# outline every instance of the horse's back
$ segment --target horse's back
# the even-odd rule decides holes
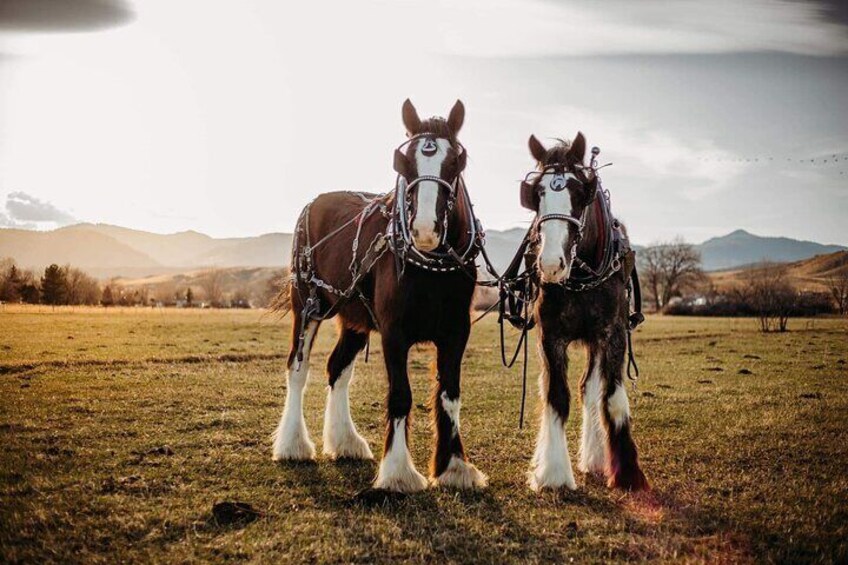
[[[372,200],[381,195],[373,193],[345,191],[334,191],[321,194],[308,205],[310,230],[313,236],[328,232],[337,229],[357,216]]]

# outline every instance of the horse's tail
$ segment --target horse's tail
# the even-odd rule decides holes
[[[271,301],[268,306],[269,311],[278,315],[283,319],[292,309],[292,301],[291,299],[292,283],[287,281],[282,286],[277,294]]]

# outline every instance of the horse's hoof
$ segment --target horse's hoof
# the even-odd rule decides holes
[[[642,470],[638,468],[630,472],[620,472],[612,476],[608,479],[607,486],[611,488],[634,492],[643,491],[651,491],[650,485]]]
[[[373,460],[374,458],[369,446],[366,440],[357,434],[352,434],[339,441],[325,442],[323,449],[324,454],[333,459]]]
[[[412,493],[421,491],[427,488],[428,482],[426,478],[422,475],[413,467],[408,467],[397,469],[390,473],[382,465],[373,486],[376,489],[383,489],[391,491],[406,493]]]
[[[438,487],[450,487],[463,489],[480,488],[485,488],[488,484],[488,477],[472,464],[458,457],[452,457],[448,466],[442,474],[432,478],[432,485]]]
[[[584,460],[582,457],[578,463],[577,467],[579,471],[585,474],[594,474],[603,475],[605,471],[605,462],[602,458],[600,461],[596,461]]]
[[[301,436],[291,437],[286,441],[275,441],[272,456],[272,461],[307,461],[315,459],[315,447],[313,442],[306,436],[300,435]]]
[[[564,469],[557,470],[553,469],[541,469],[537,468],[530,471],[528,479],[528,485],[533,491],[538,492],[545,490],[557,490],[562,488],[566,488],[573,491],[577,489],[573,474],[568,472]]]

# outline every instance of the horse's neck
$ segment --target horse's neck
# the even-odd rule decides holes
[[[468,243],[470,227],[468,223],[469,214],[467,209],[472,205],[466,198],[466,194],[464,188],[464,180],[460,178],[460,180],[457,184],[457,198],[454,206],[448,219],[448,243],[456,250],[461,252]]]

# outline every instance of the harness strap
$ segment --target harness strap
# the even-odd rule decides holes
[[[632,294],[633,304],[633,312],[629,314],[628,318],[627,335],[627,342],[628,358],[626,370],[627,377],[632,382],[635,390],[636,381],[639,377],[639,371],[632,345],[632,333],[645,319],[642,309],[642,304],[641,289],[637,270],[634,265],[631,271],[630,278],[628,282],[628,295]]]
[[[645,321],[645,317],[642,311],[642,299],[641,288],[637,270],[634,266],[631,272],[630,278],[630,282],[633,294],[633,301],[634,311],[629,316],[629,330],[635,330],[639,325]]]

